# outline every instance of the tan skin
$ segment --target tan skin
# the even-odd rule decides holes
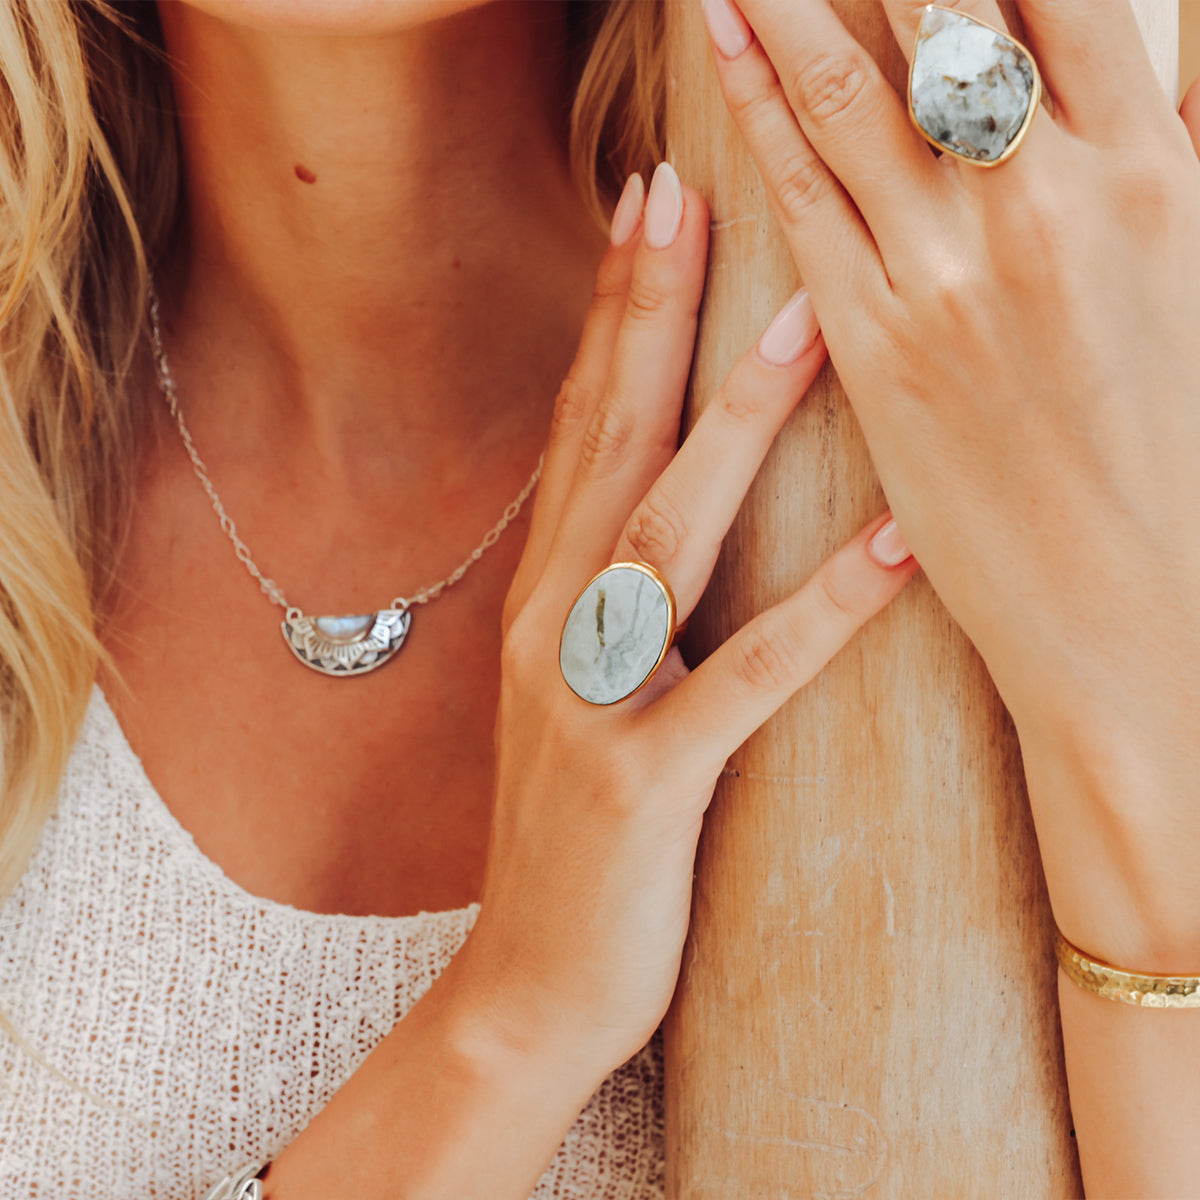
[[[643,211],[641,181],[629,182],[621,236],[606,249],[569,185],[562,132],[561,7],[539,2],[450,8],[436,1],[200,0],[162,7],[181,97],[191,228],[163,282],[167,338],[192,432],[241,531],[293,599],[313,612],[365,609],[449,571],[494,521],[546,446],[546,468],[530,514],[454,592],[421,613],[397,663],[356,682],[322,680],[298,667],[278,638],[278,617],[240,569],[165,418],[147,433],[134,523],[104,636],[126,685],[103,681],[153,783],[204,852],[255,895],[309,909],[396,914],[482,901],[472,935],[437,982],[271,1164],[270,1200],[336,1195],[352,1182],[358,1197],[526,1197],[598,1083],[646,1043],[665,1012],[679,970],[700,821],[728,755],[902,589],[917,567],[886,513],[877,517],[814,575],[689,674],[677,650],[637,697],[604,709],[582,703],[562,682],[555,635],[578,588],[613,558],[644,558],[668,575],[685,618],[699,600],[722,540],[772,440],[821,368],[826,352],[805,296],[735,367],[678,455],[679,422],[704,279],[709,220],[703,199],[660,165]]]
[[[546,5],[491,5],[442,22],[429,4],[207,0],[164,7],[184,103],[193,229],[167,285],[170,342],[193,429],[231,511],[271,572],[310,610],[365,608],[449,570],[517,490],[536,457],[599,259],[600,291],[562,401],[524,553],[515,532],[463,589],[421,614],[403,665],[344,688],[302,673],[274,640],[276,618],[240,571],[168,427],[148,436],[137,520],[122,569],[124,596],[105,633],[131,691],[107,688],[155,784],[203,849],[252,892],[309,908],[396,913],[483,900],[482,915],[463,952],[271,1169],[271,1200],[333,1194],[354,1161],[356,1196],[524,1196],[594,1086],[650,1036],[675,985],[701,817],[724,758],[905,582],[914,565],[870,565],[866,529],[807,587],[688,675],[678,655],[647,692],[609,712],[586,711],[563,694],[550,638],[578,585],[614,554],[647,558],[668,572],[689,611],[759,459],[824,356],[818,343],[781,369],[751,350],[677,457],[674,439],[703,278],[708,212],[685,189],[671,242],[653,242],[649,202],[640,236],[604,253],[569,189],[556,110]],[[898,516],[940,593],[984,655],[1019,729],[1053,904],[1066,933],[1089,948],[1141,969],[1197,970],[1196,681],[1200,676],[1195,330],[1200,316],[1200,174],[1186,131],[1163,101],[1119,0],[1021,0],[1058,112],[1039,115],[1026,147],[990,181],[932,161],[899,106],[820,0],[745,0],[758,36],[718,57],[723,85],[777,207]],[[1097,1194],[1184,1194],[1196,1181],[1197,1014],[1143,1014],[1064,988],[1063,1029],[1086,1183]],[[919,5],[891,0],[885,6],[906,47]],[[1110,61],[1123,87],[1099,86],[1088,54]],[[997,353],[993,333],[1002,314],[1016,349]],[[963,0],[963,6],[998,21],[991,0]]]
[[[303,15],[236,6],[239,26],[198,4],[161,6],[181,104],[191,209],[190,235],[165,284],[166,338],[188,422],[227,507],[260,563],[307,612],[367,611],[448,574],[479,541],[527,479],[541,451],[554,395],[574,353],[604,239],[575,197],[566,175],[564,130],[546,115],[564,106],[566,80],[543,45],[562,25],[558,6],[495,5],[440,21],[415,4],[381,10],[392,36],[377,37],[368,13],[336,42],[303,28]],[[527,514],[452,591],[416,614],[401,663],[350,684],[301,670],[282,645],[275,610],[233,556],[157,396],[151,399],[158,425],[145,440],[133,530],[118,573],[123,585],[103,634],[128,691],[109,681],[105,689],[151,780],[203,851],[249,892],[311,910],[392,915],[457,907],[479,899],[490,812],[502,600],[523,546]],[[424,114],[435,107],[456,138],[431,137]],[[451,60],[462,69],[451,82],[437,65]]]

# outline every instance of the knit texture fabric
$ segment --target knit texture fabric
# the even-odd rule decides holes
[[[98,687],[51,818],[25,877],[0,912],[0,1050],[0,1197],[189,1200],[200,1197],[227,1172],[273,1158],[304,1128],[370,1051],[426,991],[464,941],[478,908],[394,918],[315,914],[251,896],[202,854],[151,785]],[[661,1053],[654,1042],[603,1083],[575,1124],[533,1194],[536,1200],[655,1200],[663,1195]]]

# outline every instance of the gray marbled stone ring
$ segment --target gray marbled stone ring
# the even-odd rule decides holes
[[[568,686],[582,699],[595,705],[609,705],[628,698],[646,684],[664,661],[676,635],[676,601],[667,580],[653,567],[643,562],[623,562],[611,564],[592,579],[577,597],[564,623],[559,650],[560,670]]]
[[[973,165],[993,167],[1014,155],[1037,113],[1041,92],[1040,73],[1029,51],[1012,37],[958,11],[931,4],[924,9],[911,62],[908,89],[908,111],[919,132],[935,147]]]

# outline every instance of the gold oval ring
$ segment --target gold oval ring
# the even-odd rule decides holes
[[[662,665],[681,630],[676,624],[677,606],[670,584],[656,568],[644,562],[617,562],[603,569],[582,589],[568,612],[560,638],[559,663],[564,680],[575,694],[589,703],[607,706],[628,698],[645,686]]]

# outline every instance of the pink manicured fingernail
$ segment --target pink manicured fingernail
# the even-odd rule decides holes
[[[736,58],[751,44],[752,34],[749,26],[741,12],[731,0],[702,0],[702,9],[710,35],[719,52],[727,59]]]
[[[645,196],[645,186],[639,173],[633,173],[627,180],[612,216],[610,235],[611,244],[616,247],[623,245],[633,236],[640,224]]]
[[[802,288],[791,297],[771,322],[759,339],[758,352],[767,363],[776,366],[786,366],[797,360],[815,342],[820,330],[807,290]]]
[[[911,556],[911,552],[903,539],[894,518],[885,523],[873,536],[868,543],[868,552],[873,560],[881,566],[892,567],[899,565]]]
[[[652,248],[660,249],[670,246],[678,236],[683,214],[683,195],[679,179],[673,168],[665,160],[658,165],[653,175],[644,213],[644,235],[646,244]]]

